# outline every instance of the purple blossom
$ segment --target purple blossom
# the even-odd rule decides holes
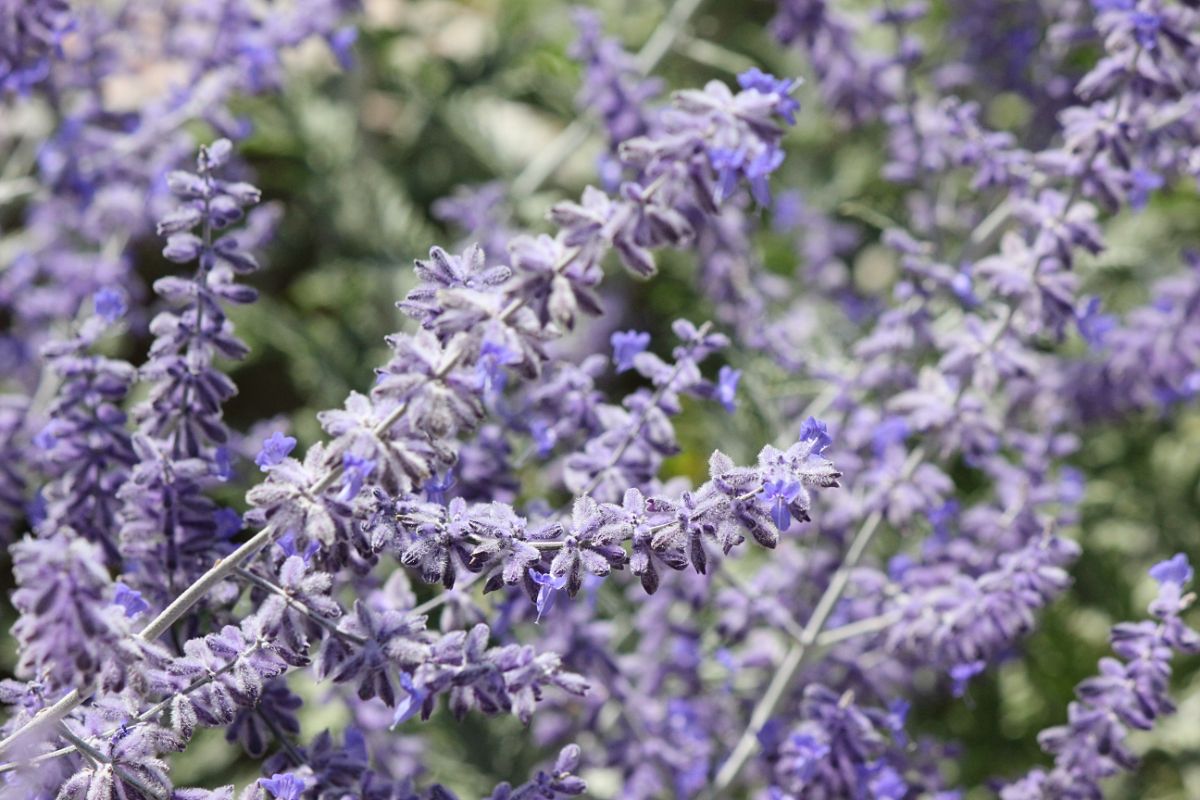
[[[788,506],[795,501],[801,492],[801,484],[797,481],[785,482],[781,480],[764,482],[759,495],[770,504],[770,515],[779,531],[785,531],[789,528],[792,521],[792,514]]]
[[[1088,344],[1095,349],[1103,347],[1108,336],[1117,326],[1117,320],[1112,316],[1101,312],[1101,303],[1100,298],[1093,297],[1088,300],[1077,316],[1076,322],[1080,333]]]
[[[127,311],[127,305],[123,293],[116,289],[110,288],[103,288],[95,293],[93,300],[96,314],[109,323],[113,323],[125,315]]]
[[[357,456],[352,453],[343,454],[342,467],[343,474],[342,481],[342,490],[337,497],[343,502],[349,502],[360,494],[367,480],[374,470],[376,465],[373,460]]]
[[[259,779],[258,784],[271,793],[275,800],[299,800],[306,787],[306,783],[293,773],[277,773],[270,778]]]
[[[728,366],[723,366],[719,371],[717,384],[714,392],[716,398],[728,412],[732,413],[736,408],[736,397],[737,387],[742,374],[741,370],[734,369]]]
[[[446,493],[457,484],[453,471],[449,470],[440,478],[435,475],[428,480],[422,487],[425,497],[428,502],[444,505],[446,502]]]
[[[812,452],[817,455],[823,454],[832,443],[826,424],[810,416],[801,425],[798,438],[803,442],[812,441]]]
[[[974,661],[952,666],[949,671],[949,676],[952,682],[952,692],[955,697],[963,697],[972,678],[982,673],[987,666],[985,661]]]
[[[1130,175],[1131,187],[1129,191],[1129,201],[1130,207],[1136,210],[1141,210],[1145,208],[1152,193],[1164,186],[1164,179],[1156,173],[1142,168],[1135,168]]]
[[[653,113],[646,105],[661,92],[662,82],[658,79],[643,76],[636,60],[625,51],[618,40],[604,36],[599,15],[590,9],[575,7],[572,14],[579,35],[568,53],[583,64],[584,72],[582,86],[577,99],[579,107],[599,115],[612,146],[647,132],[654,124]]]
[[[265,472],[283,462],[296,446],[297,440],[276,430],[264,441],[254,462]]]
[[[557,576],[539,572],[531,567],[528,571],[530,579],[539,587],[535,603],[537,610],[537,620],[540,621],[542,616],[553,605],[555,592],[564,588],[568,579],[566,575]]]
[[[150,609],[150,605],[144,599],[140,593],[121,582],[116,582],[113,602],[124,609],[126,616],[132,618]]]
[[[1101,659],[1098,674],[1079,684],[1065,724],[1043,731],[1039,738],[1042,749],[1056,758],[1052,770],[1035,769],[1022,779],[1004,788],[1001,795],[1004,800],[1053,797],[1068,791],[1080,791],[1089,796],[1100,796],[1100,782],[1137,764],[1127,740],[1130,729],[1150,729],[1157,718],[1175,711],[1169,695],[1172,655],[1200,653],[1200,636],[1178,617],[1190,600],[1183,600],[1182,591],[1193,575],[1186,558],[1179,555],[1152,568],[1160,582],[1159,595],[1149,609],[1155,620],[1120,624],[1112,628],[1111,641],[1116,658]]]
[[[650,334],[631,330],[623,332],[614,332],[611,336],[611,341],[613,352],[613,359],[618,373],[627,371],[633,368],[635,356],[645,351],[650,344]]]
[[[763,94],[775,96],[775,112],[792,125],[796,124],[795,114],[800,108],[799,103],[790,97],[799,85],[800,81],[796,79],[779,79],[754,67],[738,75],[738,84],[744,89],[757,91]]]
[[[1152,567],[1149,573],[1152,578],[1162,584],[1174,584],[1181,587],[1191,583],[1194,575],[1193,570],[1186,555],[1181,553],[1165,561],[1159,563]]]

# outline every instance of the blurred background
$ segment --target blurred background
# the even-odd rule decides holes
[[[526,171],[575,121],[581,68],[567,53],[576,33],[568,5],[554,0],[367,0],[352,71],[344,71],[320,43],[291,55],[285,91],[236,105],[255,131],[241,146],[265,198],[283,205],[282,225],[254,281],[263,293],[259,305],[233,317],[253,354],[232,370],[241,393],[227,406],[230,424],[240,429],[267,418],[288,425],[304,446],[320,438],[315,412],[340,405],[349,391],[369,387],[373,368],[385,360],[384,335],[406,324],[394,305],[412,283],[411,262],[437,243],[452,250],[463,242],[439,217],[437,203],[461,185],[521,179],[522,192],[504,202],[519,225],[542,230],[547,207],[595,182],[605,142],[592,132],[537,187]],[[1115,621],[1140,618],[1153,592],[1149,579],[1130,575],[1124,564],[1179,550],[1200,558],[1200,415],[1192,411],[1171,422],[1152,419],[1094,432],[1077,456],[1078,468],[1091,477],[1078,537],[1086,543],[1072,593],[1049,609],[1036,632],[1001,670],[973,683],[964,700],[928,700],[913,712],[916,728],[961,743],[956,766],[963,785],[984,785],[990,776],[1012,776],[1046,760],[1036,747],[1036,731],[1064,720],[1073,687],[1108,653],[1108,630]],[[803,188],[805,201],[854,229],[860,238],[840,268],[864,294],[886,294],[896,274],[891,252],[878,245],[880,221],[905,218],[898,191],[879,176],[883,158],[878,126],[847,129],[830,124],[811,90],[802,90],[800,124],[788,134],[789,158],[773,185]],[[732,82],[736,73],[754,65],[780,75],[809,75],[809,65],[774,42],[765,29],[775,5],[765,0],[707,0],[656,70],[668,89],[697,86],[711,79]],[[1145,301],[1152,277],[1175,263],[1179,243],[1200,233],[1200,196],[1177,191],[1112,224],[1111,249],[1084,267],[1089,289],[1118,311]],[[676,424],[685,452],[667,465],[672,474],[698,476],[711,449],[719,445],[737,459],[752,455],[778,425],[754,398],[819,390],[784,378],[765,358],[744,363],[743,402],[735,416],[693,403]],[[430,738],[431,775],[467,797],[486,791],[492,776],[520,778],[539,754],[529,751],[516,722],[470,718],[460,725],[442,716],[420,728]],[[1180,662],[1176,675],[1180,712],[1135,744],[1147,757],[1139,774],[1112,789],[1112,798],[1200,799],[1200,661]],[[607,317],[566,346],[604,350],[605,331],[633,326],[666,336],[670,321],[681,315],[700,322],[712,315],[686,256],[674,255],[656,280],[642,284],[617,275],[605,283]],[[239,786],[258,774],[218,732],[206,731],[175,764],[178,784],[216,786],[237,772]],[[657,0],[610,0],[588,4],[632,52],[643,44],[670,6]],[[1022,125],[1032,111],[1018,94],[992,86],[979,88],[987,122],[1000,127]],[[768,268],[790,278],[804,258],[795,236],[769,232],[759,242]],[[964,45],[944,38],[957,4],[946,0],[921,25],[930,49]],[[170,269],[149,240],[137,267],[148,281]],[[305,735],[342,722],[316,703],[305,707]],[[127,355],[135,360],[147,342],[132,336]],[[598,796],[604,796],[604,776],[593,776]],[[535,474],[523,490],[537,495]],[[847,7],[875,5],[845,0]]]

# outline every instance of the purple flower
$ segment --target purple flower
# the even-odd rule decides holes
[[[882,458],[891,447],[898,445],[902,445],[910,434],[910,430],[906,421],[901,416],[889,415],[884,418],[875,429],[872,436],[872,445],[877,457]]]
[[[310,541],[307,545],[302,553],[297,549],[296,535],[294,531],[289,530],[275,543],[286,556],[290,557],[299,555],[304,562],[308,563],[311,559],[320,549],[320,543],[316,541]]]
[[[271,793],[276,800],[301,800],[301,796],[306,786],[305,782],[293,773],[276,773],[270,778],[263,778],[258,781],[259,785]]]
[[[422,485],[422,489],[428,502],[442,505],[446,505],[446,493],[457,484],[453,470],[447,470],[440,479],[436,474],[432,476]]]
[[[1138,42],[1145,49],[1152,50],[1158,46],[1158,36],[1162,23],[1160,15],[1139,10],[1132,12],[1131,19]]]
[[[564,588],[568,580],[568,575],[554,576],[548,573],[543,573],[530,567],[527,572],[531,580],[539,587],[536,600],[537,620],[540,621],[542,615],[552,607],[554,600],[555,592]]]
[[[908,785],[895,769],[886,765],[881,765],[870,778],[869,785],[872,800],[902,800],[908,795],[909,789]]]
[[[771,197],[768,178],[783,162],[784,156],[782,149],[777,148],[765,149],[753,158],[745,167],[745,176],[750,185],[752,194],[756,202],[763,207],[771,204]]]
[[[342,464],[343,468],[342,489],[338,496],[342,502],[349,502],[360,494],[365,483],[375,469],[376,464],[374,460],[361,457],[351,453],[343,454]]]
[[[348,26],[337,29],[326,36],[326,41],[342,69],[349,71],[354,67],[353,47],[358,38],[358,29],[353,26]]]
[[[97,291],[93,297],[95,313],[109,324],[113,323],[125,315],[127,308],[124,294],[116,289],[106,287]]]
[[[428,696],[428,692],[416,686],[411,675],[407,672],[401,671],[399,675],[399,681],[406,694],[395,706],[392,722],[392,728],[396,727],[421,712],[422,706]]]
[[[243,529],[244,525],[241,514],[233,508],[219,508],[214,514],[214,520],[215,526],[214,535],[217,539],[224,540],[230,539]]]
[[[1155,172],[1139,167],[1132,170],[1130,174],[1130,187],[1128,197],[1130,207],[1137,211],[1145,208],[1149,200],[1150,195],[1155,191],[1163,187],[1165,182],[1162,176]]]
[[[1186,555],[1180,552],[1168,560],[1159,563],[1152,567],[1149,572],[1150,576],[1161,584],[1171,583],[1183,588],[1192,581],[1194,575],[1193,570]]]
[[[488,339],[484,341],[480,351],[476,369],[480,386],[490,393],[502,392],[508,382],[505,367],[522,362],[520,356],[514,351],[503,344]]]
[[[828,429],[825,423],[810,416],[802,423],[799,433],[799,440],[803,442],[814,441],[811,452],[820,456],[832,443],[832,439],[828,433]]]
[[[770,515],[775,524],[780,531],[786,531],[792,522],[792,514],[789,506],[801,493],[801,484],[797,481],[785,481],[781,479],[765,481],[759,493],[763,500],[770,504]]]
[[[265,472],[283,462],[296,446],[297,440],[276,430],[264,441],[258,454],[255,459],[255,463]]]
[[[634,367],[634,358],[648,348],[651,338],[649,333],[630,330],[623,332],[619,331],[612,334],[610,340],[613,351],[613,359],[618,373],[624,372]]]
[[[738,75],[738,83],[743,89],[756,91],[766,94],[776,96],[774,111],[792,125],[796,124],[795,113],[801,106],[791,96],[800,82],[796,79],[779,79],[754,67]]]
[[[123,582],[116,582],[113,603],[123,608],[127,617],[133,618],[150,608],[149,603],[145,601],[140,592],[131,588]]]
[[[968,685],[972,678],[982,673],[986,667],[986,661],[973,661],[952,666],[948,673],[952,683],[952,692],[955,697],[962,697],[965,693]]]
[[[232,453],[229,447],[225,446],[219,446],[213,450],[213,462],[216,476],[224,481],[230,481],[234,476],[234,470],[232,458]]]
[[[1082,309],[1076,316],[1076,323],[1081,335],[1091,348],[1098,349],[1103,347],[1108,336],[1117,326],[1117,320],[1112,316],[1101,312],[1101,300],[1097,297],[1092,297],[1087,300]]]
[[[718,375],[718,381],[714,390],[714,396],[728,412],[733,413],[736,408],[736,394],[739,381],[742,374],[741,370],[734,369],[728,366],[721,366]]]
[[[810,781],[816,773],[820,762],[828,756],[830,749],[828,745],[809,734],[795,733],[788,738],[784,751],[787,762],[786,768],[789,777],[800,782]]]
[[[738,180],[746,165],[746,151],[740,148],[710,147],[708,153],[710,162],[717,175],[717,187],[715,193],[715,202],[719,203],[733,194],[736,188]]]
[[[51,59],[61,55],[61,40],[74,24],[68,0],[23,0],[2,7],[4,36],[0,44],[0,93],[16,92],[25,93],[49,76],[51,69]]]
[[[583,84],[578,96],[578,106],[601,116],[611,149],[631,138],[647,133],[655,123],[655,109],[648,107],[648,102],[661,92],[662,80],[645,76],[636,59],[623,48],[619,40],[604,36],[599,15],[593,10],[577,7],[571,14],[580,34],[569,50],[570,55],[584,64]]]

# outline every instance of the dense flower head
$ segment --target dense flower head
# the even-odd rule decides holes
[[[1192,601],[1180,594],[1192,579],[1192,569],[1185,555],[1181,554],[1150,569],[1151,575],[1160,583],[1159,594],[1149,610],[1156,621],[1117,624],[1112,633],[1112,645],[1117,658],[1105,658],[1100,662],[1098,675],[1080,682],[1065,725],[1044,730],[1038,739],[1044,751],[1055,757],[1055,766],[1049,771],[1038,769],[1003,790],[1003,800],[1065,796],[1100,797],[1100,781],[1136,766],[1137,760],[1126,739],[1132,729],[1150,729],[1157,718],[1175,711],[1169,696],[1170,663],[1173,653],[1200,653],[1200,635],[1181,620],[1179,615]]]

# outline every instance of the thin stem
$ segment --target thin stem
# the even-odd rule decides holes
[[[182,690],[171,695],[160,701],[130,720],[124,727],[128,727],[148,721],[168,708],[172,701],[179,696],[185,696],[213,682],[218,678],[233,670],[241,657],[239,656],[218,670],[195,681]],[[0,765],[0,774],[11,772],[22,767],[33,766],[75,752],[79,747],[73,740],[69,740],[73,742],[70,746],[47,752],[26,760]],[[116,733],[122,728],[119,726],[88,738],[104,738]],[[60,720],[57,724],[61,726],[66,724]]]
[[[153,800],[163,800],[163,795],[143,782],[140,778],[128,772],[124,767],[114,764],[111,759],[83,739],[75,735],[64,722],[60,721],[57,726],[60,734],[63,738],[70,742],[93,763],[106,765],[111,767],[115,775],[123,782],[132,787],[144,796]]]
[[[878,633],[886,629],[900,620],[901,616],[899,612],[888,612],[824,631],[818,636],[816,643],[818,647],[829,647],[857,637]]]
[[[35,193],[40,185],[36,180],[30,177],[22,177],[9,180],[0,180],[0,207],[11,201]]]
[[[0,742],[0,754],[4,754],[19,741],[47,727],[53,726],[68,713],[80,704],[84,698],[77,688],[61,698],[52,705],[41,710],[30,720]]]
[[[303,765],[306,760],[275,722],[270,716],[262,711],[261,708],[257,708],[254,713],[259,717],[268,728],[294,765],[299,766]]]
[[[644,74],[650,73],[666,55],[685,26],[705,0],[677,0],[636,56],[635,61],[640,71]]]
[[[681,33],[674,47],[675,51],[699,64],[738,75],[758,65],[755,60],[730,50],[714,42]]]
[[[334,635],[360,645],[366,644],[367,640],[361,636],[341,630],[335,621],[319,614],[313,609],[293,596],[284,588],[278,584],[243,567],[238,567],[235,572],[237,576],[263,590],[281,597],[290,607],[299,612]]]
[[[794,677],[809,658],[821,632],[849,583],[850,577],[883,522],[883,513],[876,509],[866,518],[856,534],[841,563],[822,595],[797,641],[792,644],[774,675],[765,693],[753,710],[748,724],[741,735],[730,756],[721,767],[705,797],[712,798],[724,796],[723,792],[733,783],[756,747],[757,734],[774,712],[788,689]],[[902,470],[898,481],[907,480],[926,455],[921,447],[911,453]]]

